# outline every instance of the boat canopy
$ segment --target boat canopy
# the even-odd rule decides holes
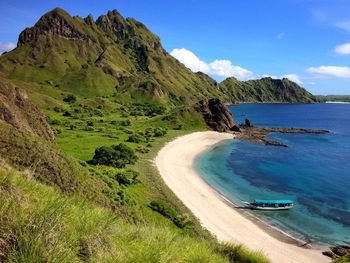
[[[291,200],[267,200],[258,199],[254,200],[254,203],[261,204],[293,204],[293,201]]]

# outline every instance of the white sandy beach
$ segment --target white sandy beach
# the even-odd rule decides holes
[[[281,263],[287,263],[291,262],[300,263],[315,263],[330,262],[330,259],[322,255],[320,250],[302,248],[292,244],[287,243],[273,236],[232,207],[206,183],[202,180],[193,167],[193,163],[196,156],[210,147],[223,140],[234,138],[231,134],[208,131],[204,132],[198,132],[180,137],[168,143],[161,149],[156,158],[156,164],[163,179],[168,186],[178,197],[194,214],[199,219],[203,226],[213,233],[220,241],[231,242],[235,244],[241,243],[253,250],[262,251],[272,262]]]

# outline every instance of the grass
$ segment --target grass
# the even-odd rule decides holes
[[[56,189],[42,184],[14,171],[7,171],[0,169],[0,197],[2,201],[0,205],[0,256],[2,261],[7,262],[81,262],[85,261],[96,262],[267,262],[258,254],[253,254],[240,247],[224,246],[218,246],[216,243],[174,231],[170,227],[150,224],[128,224],[119,216],[104,208],[99,207],[90,203],[78,196],[67,197]],[[241,256],[232,256],[238,252]]]

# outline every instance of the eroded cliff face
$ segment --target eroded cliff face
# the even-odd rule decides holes
[[[224,104],[220,99],[211,99],[207,100],[202,100],[196,105],[196,110],[202,114],[204,120],[209,127],[214,130],[219,132],[240,131],[239,127],[234,120],[232,114],[228,108]]]
[[[48,141],[54,142],[54,134],[48,124],[43,113],[35,106],[30,102],[25,91],[13,85],[7,84],[0,80],[0,119],[6,122],[24,133],[28,133],[38,135]]]

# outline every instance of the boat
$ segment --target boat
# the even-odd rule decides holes
[[[249,207],[253,209],[262,210],[269,210],[273,211],[280,210],[287,210],[293,208],[294,205],[292,200],[271,200],[257,199],[252,202],[242,202],[245,203]]]

